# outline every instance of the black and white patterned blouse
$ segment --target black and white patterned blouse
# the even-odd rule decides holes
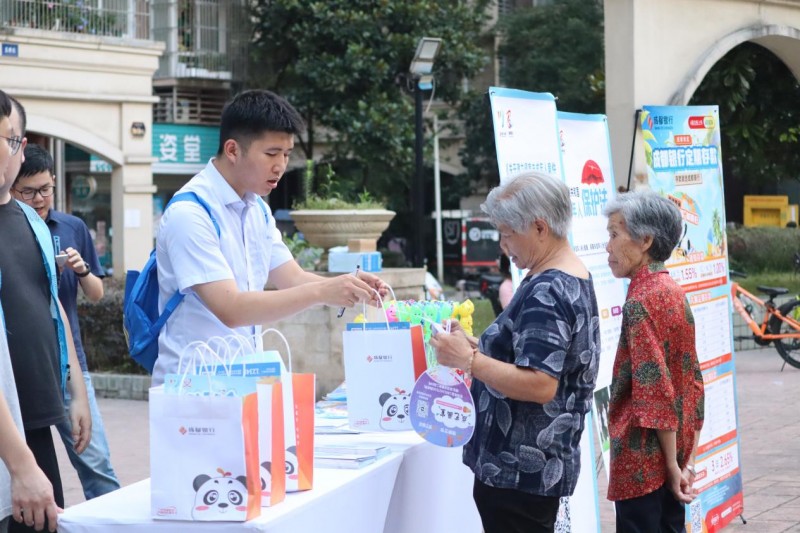
[[[576,487],[580,466],[579,442],[584,426],[584,415],[590,408],[599,363],[600,335],[598,311],[592,280],[578,278],[552,268],[524,279],[507,307],[480,337],[480,351],[494,359],[543,372],[559,380],[554,400],[546,404],[512,400],[478,380],[474,379],[471,390],[477,406],[477,422],[473,439],[464,447],[463,460],[481,482],[494,487],[514,489],[542,496],[569,496]]]

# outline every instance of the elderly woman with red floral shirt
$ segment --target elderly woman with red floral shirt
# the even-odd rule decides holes
[[[607,205],[609,241],[607,246],[609,265],[615,277],[631,279],[623,312],[622,329],[613,370],[609,416],[611,454],[608,498],[616,503],[617,533],[640,532],[683,532],[685,519],[685,504],[693,499],[694,455],[703,421],[704,392],[703,381],[695,348],[695,329],[693,316],[682,289],[670,276],[664,265],[680,239],[682,223],[680,212],[672,202],[652,192],[623,194]]]

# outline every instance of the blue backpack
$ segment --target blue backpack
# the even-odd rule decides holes
[[[158,339],[160,331],[177,307],[183,301],[184,295],[178,290],[169,300],[160,316],[158,310],[159,287],[157,274],[156,253],[154,248],[149,259],[141,271],[129,270],[126,275],[123,309],[123,325],[129,353],[134,360],[152,374],[158,354]],[[219,237],[222,232],[207,203],[193,192],[183,192],[175,195],[164,210],[177,201],[192,201],[202,206],[208,214]],[[259,197],[258,202],[267,220],[268,214],[264,202]]]

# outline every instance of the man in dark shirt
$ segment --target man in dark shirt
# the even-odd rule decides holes
[[[4,282],[0,290],[0,302],[5,312],[5,323],[12,366],[16,383],[26,440],[38,464],[53,485],[56,505],[64,507],[63,493],[51,431],[51,426],[67,421],[63,393],[68,390],[72,398],[69,420],[76,450],[79,454],[87,447],[91,433],[91,422],[85,385],[64,312],[57,298],[54,251],[48,228],[34,210],[12,199],[10,189],[23,161],[23,151],[19,150],[6,167],[0,189],[0,268]],[[10,118],[15,132],[24,137],[24,108],[16,100]],[[23,511],[24,525],[12,521],[9,532],[33,531],[33,515]]]
[[[89,447],[80,455],[74,452],[69,424],[63,423],[56,425],[67,449],[68,455],[80,478],[85,498],[89,500],[120,488],[120,484],[111,464],[109,447],[89,374],[82,342],[77,311],[78,285],[90,301],[97,302],[103,295],[102,271],[89,230],[80,218],[52,209],[55,188],[53,159],[45,149],[35,144],[29,144],[24,150],[24,160],[11,192],[15,198],[33,208],[46,223],[53,237],[59,272],[59,299],[69,319],[73,339],[86,386],[92,422],[92,435]],[[69,410],[70,397],[66,403]]]

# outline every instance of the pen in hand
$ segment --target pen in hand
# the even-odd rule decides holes
[[[346,311],[346,307],[342,306],[339,310],[337,316],[337,318],[341,318],[345,312]],[[360,270],[360,265],[357,265],[355,271],[353,275],[357,278],[358,278],[358,274]]]

